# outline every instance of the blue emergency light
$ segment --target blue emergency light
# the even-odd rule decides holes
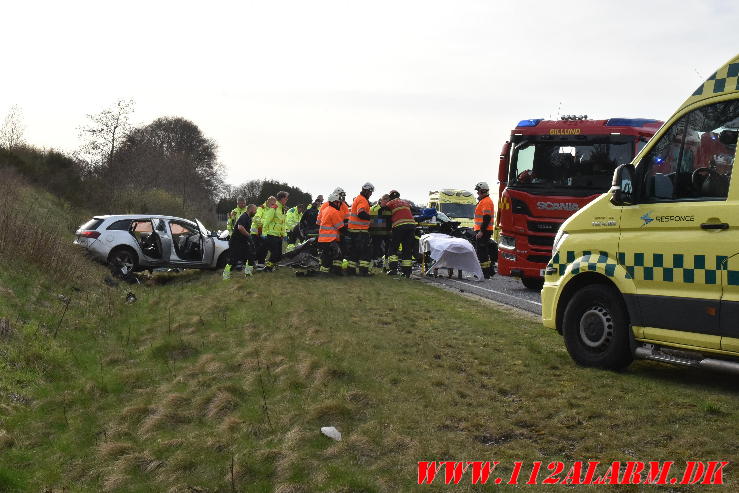
[[[543,119],[525,119],[527,120],[522,120],[518,123],[517,127],[534,127],[538,125]]]
[[[606,126],[638,127],[643,127],[647,124],[654,123],[660,123],[659,120],[639,118],[611,118],[606,122]]]

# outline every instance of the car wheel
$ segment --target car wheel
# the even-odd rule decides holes
[[[536,291],[542,291],[544,281],[543,278],[523,277],[521,280],[523,285],[528,289]]]
[[[228,261],[229,257],[228,250],[227,250],[223,252],[222,252],[218,258],[216,266],[216,269],[223,269]]]
[[[137,255],[130,248],[120,247],[115,249],[110,253],[108,263],[115,274],[125,278],[126,277],[132,274],[139,269]]]
[[[630,350],[626,307],[620,294],[609,286],[601,284],[587,285],[575,293],[566,307],[563,319],[563,334],[566,347],[571,357],[580,365],[615,370],[624,368],[632,362],[633,356]]]

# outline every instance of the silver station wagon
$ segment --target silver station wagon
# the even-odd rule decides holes
[[[228,259],[228,241],[218,238],[216,234],[207,230],[199,220],[190,220],[176,217],[156,215],[106,215],[93,217],[76,231],[74,243],[87,249],[93,258],[109,265],[118,274],[125,276],[133,272],[163,267],[206,269],[222,268]]]

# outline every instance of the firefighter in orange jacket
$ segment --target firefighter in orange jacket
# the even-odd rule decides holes
[[[370,239],[369,230],[371,218],[370,213],[370,205],[368,200],[374,190],[374,186],[368,182],[363,185],[360,193],[354,200],[350,211],[350,215],[348,221],[348,230],[350,251],[348,263],[347,274],[351,275],[355,275],[358,267],[360,276],[371,276],[369,271],[371,256]]]
[[[493,230],[494,207],[492,200],[489,195],[489,185],[485,182],[480,182],[474,187],[478,194],[478,203],[475,210],[474,215],[475,247],[478,259],[485,279],[492,277],[495,273],[494,267],[497,254],[497,250],[494,243],[490,241]]]
[[[337,275],[342,275],[342,263],[339,245],[341,237],[341,231],[344,226],[344,217],[340,210],[341,196],[337,193],[333,193],[328,197],[327,207],[323,208],[319,227],[318,238],[318,245],[321,252],[321,272],[331,272]]]
[[[400,260],[400,271],[403,276],[410,277],[412,269],[412,261],[415,244],[415,234],[416,222],[411,212],[410,203],[400,199],[399,191],[393,190],[388,195],[388,199],[382,198],[380,203],[385,208],[391,210],[392,235],[390,256],[388,257],[389,275],[396,275],[398,271],[398,264]],[[400,259],[398,255],[400,250]]]

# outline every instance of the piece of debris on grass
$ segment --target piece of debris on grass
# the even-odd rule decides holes
[[[341,433],[335,428],[335,427],[332,426],[328,427],[321,427],[321,433],[337,441],[341,441],[342,437]]]

